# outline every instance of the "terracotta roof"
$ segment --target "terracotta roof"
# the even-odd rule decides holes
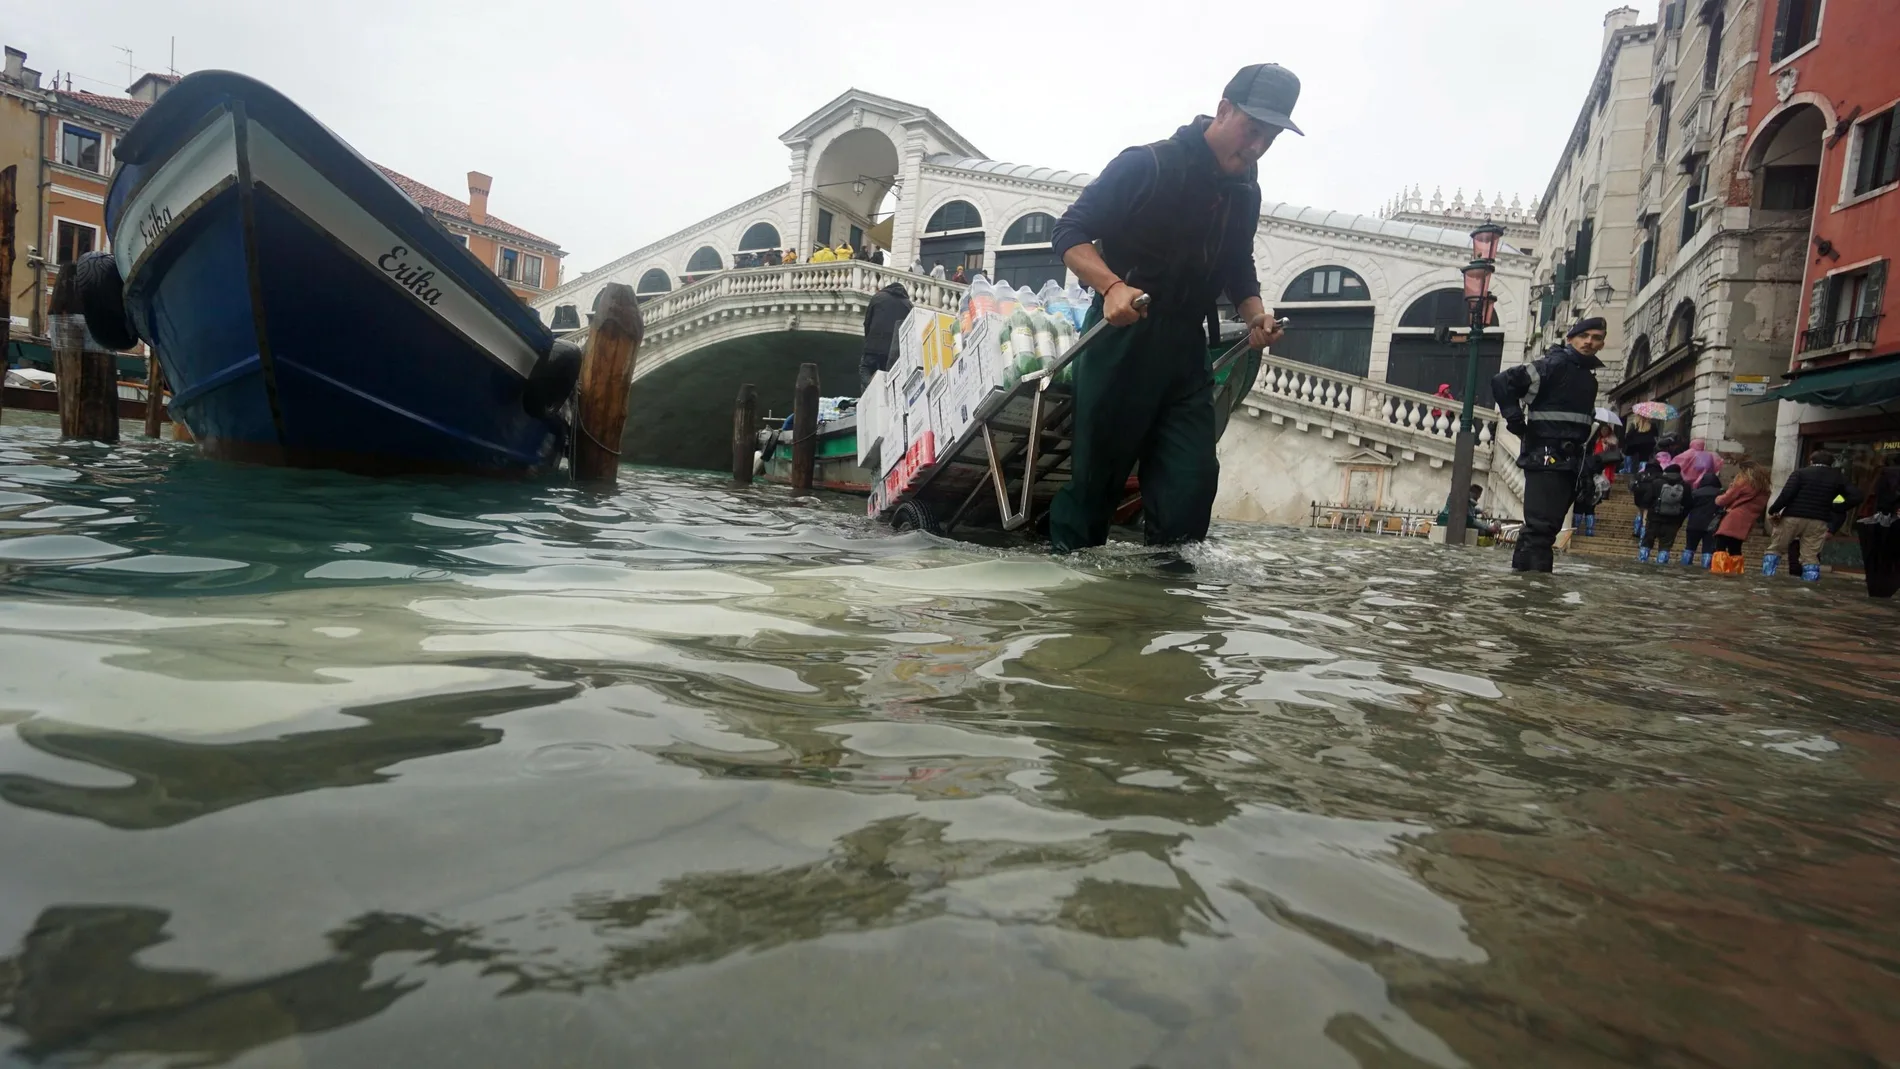
[[[150,106],[148,102],[127,97],[109,96],[80,90],[72,92],[59,91],[58,95],[62,100],[112,113],[131,119],[136,119]]]
[[[423,209],[458,221],[481,226],[553,249],[559,249],[558,244],[508,223],[491,214],[487,216],[484,223],[474,224],[466,203],[379,164],[378,169]]]

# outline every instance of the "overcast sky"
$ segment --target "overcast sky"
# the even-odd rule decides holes
[[[1281,138],[1262,163],[1266,198],[1372,213],[1405,183],[1520,195],[1542,194],[1597,64],[1607,0],[1329,0],[1319,3],[1120,3],[834,3],[827,0],[696,0],[667,4],[613,0],[327,0],[317,3],[241,0],[5,0],[4,43],[25,49],[36,69],[73,71],[75,88],[121,93],[127,84],[122,45],[141,69],[165,69],[174,36],[178,69],[233,68],[274,84],[370,158],[462,198],[471,168],[494,175],[490,211],[567,248],[567,279],[786,180],[788,155],[776,137],[850,86],[928,107],[992,158],[1096,172],[1122,146],[1158,139],[1215,104],[1226,79],[1247,62],[1279,61],[1304,80],[1296,117],[1309,136]]]

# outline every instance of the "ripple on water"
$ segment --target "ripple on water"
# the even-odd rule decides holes
[[[1840,1066],[1900,1063],[1893,1035],[1900,757],[1893,730],[1900,622],[1844,584],[1746,583],[1565,561],[1555,577],[1511,577],[1503,555],[1293,529],[1221,526],[1185,575],[1159,572],[1148,547],[1119,544],[1064,559],[877,532],[853,502],[795,506],[780,488],[733,489],[718,477],[627,469],[618,492],[459,480],[385,480],[210,464],[172,446],[77,447],[1,426],[0,523],[46,525],[0,530],[0,845],[32,865],[0,865],[0,977],[14,978],[0,1058],[50,1064],[564,1065],[1475,1065],[1690,1064]]]

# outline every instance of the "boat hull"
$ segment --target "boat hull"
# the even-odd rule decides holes
[[[553,339],[526,329],[497,300],[519,303],[498,281],[485,293],[466,269],[480,266],[408,201],[368,203],[345,185],[370,167],[340,142],[312,144],[314,120],[272,128],[227,94],[210,99],[190,133],[164,154],[121,169],[109,208],[129,317],[159,356],[173,391],[171,410],[211,456],[270,464],[332,467],[369,473],[433,472],[529,473],[558,464],[563,429],[558,420],[532,416],[522,405],[524,386]],[[468,264],[447,264],[458,253]]]

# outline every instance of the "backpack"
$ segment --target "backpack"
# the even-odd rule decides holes
[[[1684,515],[1687,510],[1686,505],[1688,490],[1685,483],[1677,482],[1664,482],[1655,489],[1655,501],[1651,510],[1662,517],[1675,517]]]

